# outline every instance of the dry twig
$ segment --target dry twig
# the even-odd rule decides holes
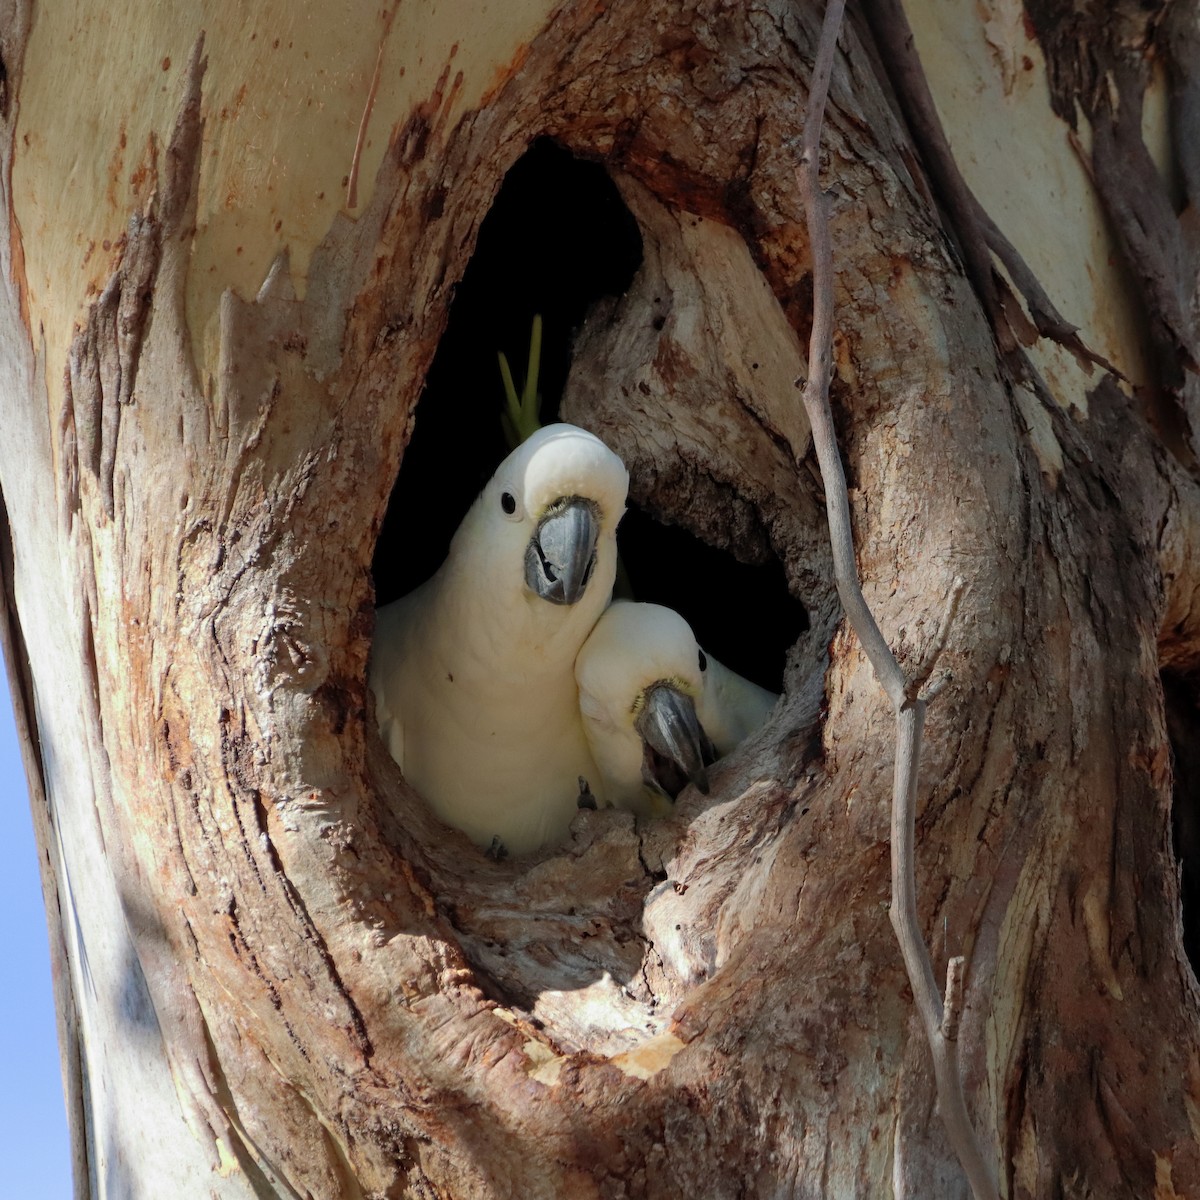
[[[845,0],[829,0],[814,66],[797,177],[805,207],[813,261],[814,300],[808,374],[803,397],[824,482],[837,589],[851,623],[880,682],[896,709],[897,733],[891,825],[892,922],[932,1054],[939,1110],[952,1146],[968,1178],[975,1200],[996,1200],[998,1193],[966,1108],[957,1056],[957,1034],[962,1002],[962,958],[950,960],[944,1006],[919,924],[915,890],[915,805],[922,731],[927,705],[938,684],[922,693],[921,682],[910,684],[884,638],[863,595],[858,579],[845,478],[838,450],[829,401],[832,360],[833,300],[832,250],[826,199],[819,186],[819,151],[824,109]],[[952,620],[963,585],[957,579],[948,600],[946,622]],[[935,664],[931,660],[923,676],[927,679]],[[944,646],[946,629],[936,643]]]

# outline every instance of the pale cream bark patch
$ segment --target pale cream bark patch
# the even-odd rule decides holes
[[[1137,383],[1148,378],[1141,337],[1142,324],[1121,259],[1090,178],[1069,144],[1069,127],[1051,110],[1044,55],[1028,29],[1019,0],[983,0],[977,5],[963,5],[951,0],[910,0],[905,7],[942,124],[962,175],[994,221],[1015,246],[1065,318],[1078,326],[1084,343]],[[1042,338],[1028,352],[1060,404],[1086,408],[1086,394],[1098,381],[1098,371],[1087,374],[1068,350]],[[1165,107],[1147,97],[1147,142],[1152,150],[1164,142]],[[1080,114],[1080,140],[1087,146],[1091,132]]]
[[[189,52],[203,30],[208,64],[203,83],[204,137],[196,231],[187,292],[188,322],[202,380],[215,370],[218,301],[228,287],[245,299],[254,297],[280,250],[288,249],[297,295],[304,296],[311,255],[347,202],[346,183],[377,60],[380,75],[360,162],[357,212],[368,203],[377,170],[393,131],[440,92],[434,108],[448,127],[518,68],[527,45],[543,27],[554,5],[548,0],[477,4],[451,0],[399,6],[385,40],[385,19],[375,9],[283,4],[248,9],[208,0],[185,9],[118,0],[102,8],[78,3],[38,8],[25,58],[13,175],[13,206],[24,244],[32,330],[44,330],[51,412],[59,412],[67,348],[89,300],[111,276],[130,214],[145,207],[156,185],[161,157],[177,114]]]

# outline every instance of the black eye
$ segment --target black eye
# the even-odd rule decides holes
[[[514,496],[508,492],[503,492],[501,498],[501,506],[506,514],[511,515],[516,511],[516,501]]]
[[[706,671],[707,665],[707,659],[702,649],[699,649],[698,656],[698,662],[700,671],[702,672]]]

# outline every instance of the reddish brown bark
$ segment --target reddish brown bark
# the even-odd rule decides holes
[[[59,506],[55,535],[74,582],[87,695],[78,740],[91,761],[99,820],[166,1049],[195,1114],[255,1187],[322,1196],[874,1196],[898,1179],[911,1194],[952,1195],[962,1180],[934,1119],[927,1052],[886,916],[892,715],[835,607],[817,487],[796,405],[715,350],[726,327],[761,325],[764,300],[743,282],[758,268],[801,343],[809,322],[807,235],[792,168],[820,11],[780,4],[564,6],[485,105],[450,129],[443,117],[452,77],[395,137],[366,210],[331,229],[298,300],[283,262],[254,302],[227,296],[214,395],[195,376],[182,306],[203,115],[203,63],[196,61],[152,205],[134,222],[120,267],[72,346],[68,408],[43,430],[44,393],[20,397]],[[1166,456],[1136,403],[1098,374],[1088,416],[1047,413],[1065,463],[1057,474],[1039,466],[989,321],[946,236],[914,147],[873,68],[869,29],[851,21],[834,74],[827,131],[839,332],[834,393],[866,593],[902,662],[918,665],[937,635],[948,581],[961,573],[970,586],[945,656],[955,676],[930,718],[918,824],[919,894],[935,959],[969,958],[961,1052],[974,1116],[1008,1196],[1149,1196],[1166,1178],[1181,1196],[1200,1178],[1197,991],[1182,949],[1159,650],[1196,662],[1192,612],[1196,482]],[[454,289],[503,172],[542,133],[608,166],[640,224],[647,251],[642,276],[582,334],[564,409],[624,455],[639,504],[727,548],[753,537],[779,561],[814,619],[788,664],[788,701],[764,734],[716,770],[714,793],[645,831],[617,813],[582,814],[571,844],[526,862],[491,863],[436,822],[402,780],[376,735],[364,677],[372,625],[371,552]],[[827,712],[814,758],[804,683],[831,641]],[[19,261],[9,245],[4,329],[22,332]],[[50,659],[33,650],[34,683],[50,687]],[[780,331],[779,363],[799,353]]]

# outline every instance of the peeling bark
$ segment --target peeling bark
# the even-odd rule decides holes
[[[38,825],[64,932],[63,1012],[80,1011],[80,1194],[372,1196],[662,1196],[954,1194],[963,1180],[932,1114],[933,1076],[886,914],[892,715],[835,604],[821,499],[795,385],[811,318],[811,262],[793,165],[821,12],[782,4],[673,7],[563,5],[461,116],[453,61],[421,105],[395,114],[387,152],[357,218],[335,217],[300,277],[282,253],[254,298],[224,293],[211,346],[189,320],[189,274],[202,268],[197,193],[209,151],[203,58],[192,56],[154,186],[98,295],[52,280],[81,311],[68,362],[45,360],[8,190],[0,346],[21,437],[0,445],[0,480],[14,529],[9,622],[29,646],[28,726],[63,844]],[[902,665],[915,670],[938,639],[948,582],[961,573],[970,585],[944,654],[955,675],[930,721],[917,822],[921,914],[938,970],[952,954],[968,959],[960,1043],[971,1112],[1008,1196],[1183,1194],[1200,1175],[1200,1147],[1188,1115],[1200,1101],[1196,983],[1183,952],[1170,832],[1171,763],[1159,669],[1195,669],[1197,482],[1107,376],[1069,413],[1044,405],[1010,375],[990,317],[955,253],[864,26],[850,23],[835,67],[826,130],[838,325],[833,393],[866,592]],[[371,554],[453,292],[504,172],[539,134],[607,165],[642,230],[646,259],[627,295],[593,313],[580,335],[563,411],[604,435],[629,463],[634,497],[650,511],[744,557],[777,557],[812,622],[789,656],[786,699],[766,729],[714,771],[711,797],[685,796],[673,818],[639,829],[622,813],[581,813],[568,844],[520,862],[492,863],[430,815],[380,744],[364,679],[372,622]],[[1176,275],[1148,269],[1166,391],[1186,398],[1195,325]],[[139,1159],[117,1101],[137,1084],[160,1102],[163,1154]],[[2,38],[4,187],[20,144],[20,55]],[[124,1046],[138,1048],[108,1099],[97,1084]],[[47,379],[67,371],[65,405],[49,420]]]
[[[1095,185],[1140,288],[1157,377],[1149,401],[1169,446],[1194,468],[1200,419],[1197,276],[1200,271],[1200,246],[1195,225],[1196,177],[1194,144],[1188,137],[1195,122],[1196,84],[1193,78],[1200,33],[1193,7],[1179,3],[1093,5],[1071,12],[1059,3],[1033,0],[1025,6],[1049,62],[1052,106],[1074,131],[1082,114],[1090,126],[1090,150],[1078,149],[1090,166]],[[1143,104],[1156,57],[1166,62],[1174,121],[1173,153],[1178,176],[1163,178],[1143,138]]]

